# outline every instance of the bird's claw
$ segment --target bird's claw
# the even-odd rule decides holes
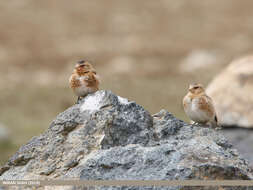
[[[83,97],[79,96],[78,97],[76,104],[78,104],[82,98]]]

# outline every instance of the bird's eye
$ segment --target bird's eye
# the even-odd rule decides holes
[[[196,89],[195,90],[199,88],[200,87],[195,87],[192,89]]]
[[[76,63],[81,64],[82,64],[86,62],[85,60],[81,60]]]

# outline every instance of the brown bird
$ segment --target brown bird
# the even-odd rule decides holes
[[[95,70],[91,64],[87,61],[81,60],[83,61],[80,61],[76,64],[73,72],[69,79],[69,82],[70,86],[75,94],[78,96],[78,100],[79,100],[84,97],[88,94],[96,92],[99,88],[99,78]]]
[[[206,95],[204,87],[200,84],[193,84],[189,86],[188,94],[184,97],[183,102],[184,111],[189,118],[196,123],[201,124],[205,124],[209,123],[214,128],[219,128],[217,116],[215,110],[212,99],[208,96]]]

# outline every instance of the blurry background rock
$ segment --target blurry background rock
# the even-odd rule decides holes
[[[253,165],[253,146],[251,146],[253,143],[253,98],[252,94],[253,90],[253,56],[246,56],[232,62],[226,69],[216,76],[212,82],[208,86],[207,93],[213,98],[218,116],[220,125],[224,127],[237,127],[250,128],[249,130],[245,129],[238,129],[228,128],[222,133],[230,139],[232,144],[248,159],[250,160],[252,167]]]
[[[185,72],[196,72],[196,70],[201,69],[205,69],[208,67],[215,66],[214,64],[220,63],[219,62],[219,60],[217,60],[218,55],[214,53],[211,52],[211,50],[207,51],[203,50],[196,50],[192,52],[182,61],[182,62],[180,66],[182,71]]]
[[[7,128],[2,124],[0,122],[0,143],[4,141],[7,141],[9,137],[9,132]]]
[[[253,90],[253,56],[249,56],[240,59],[233,62],[222,72],[217,76],[214,79],[208,86],[207,93],[213,98],[218,116],[220,124],[224,126],[233,126],[249,128],[253,128],[253,98],[252,94]]]
[[[119,1],[115,0],[99,1],[77,0],[71,3],[66,0],[56,1],[46,0],[40,1],[22,0],[0,1],[0,72],[1,76],[0,85],[0,121],[6,125],[12,131],[9,145],[0,147],[0,164],[4,163],[19,147],[30,139],[46,130],[53,118],[75,102],[76,98],[68,87],[68,79],[76,61],[84,58],[92,61],[102,80],[101,89],[111,89],[114,93],[133,100],[144,107],[152,113],[156,113],[163,108],[171,112],[177,117],[187,121],[180,102],[187,91],[189,83],[198,81],[206,85],[232,60],[241,56],[252,52],[253,44],[252,29],[253,31],[252,12],[253,1],[219,0],[196,1],[180,0],[176,1],[160,0]],[[199,64],[196,69],[187,70],[191,64]]]

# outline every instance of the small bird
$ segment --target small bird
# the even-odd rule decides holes
[[[204,87],[200,84],[191,84],[189,87],[188,94],[184,97],[183,102],[183,104],[184,110],[187,116],[193,121],[194,121],[194,124],[198,123],[199,124],[205,124],[209,123],[214,128],[220,128],[218,124],[218,121],[215,109],[213,103],[212,99],[208,96],[206,95]]]
[[[88,61],[82,60],[78,62],[77,62],[71,76],[70,76],[69,80],[69,84],[73,91],[78,97],[78,101],[82,98],[91,93],[92,93],[96,92],[99,88],[99,78],[95,70],[92,65]]]

